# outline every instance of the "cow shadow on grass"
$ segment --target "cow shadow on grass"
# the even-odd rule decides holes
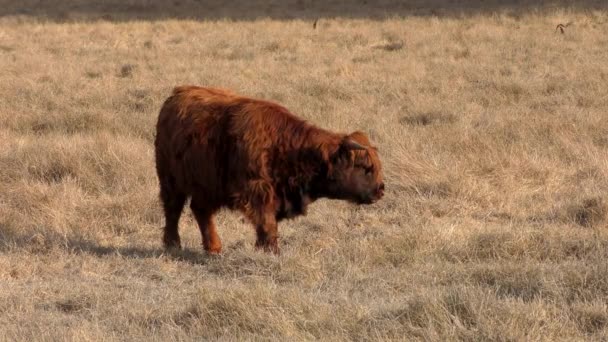
[[[155,247],[131,246],[127,247],[109,246],[102,246],[93,241],[79,239],[75,239],[67,242],[65,250],[70,253],[87,254],[99,257],[116,256],[131,259],[143,259],[167,257],[173,259],[195,263],[204,263],[209,258],[203,251],[203,249],[197,250],[189,248],[175,249],[166,249],[162,247],[153,248]]]
[[[133,246],[122,247],[120,246],[104,246],[94,241],[83,238],[69,238],[55,234],[18,234],[8,231],[0,225],[0,253],[22,250],[34,254],[40,254],[49,253],[54,250],[59,249],[71,254],[83,254],[101,257],[117,256],[130,259],[168,258],[196,264],[204,264],[215,257],[204,252],[202,245],[199,249],[195,248],[167,249],[161,246],[157,247]]]
[[[25,0],[21,1],[4,1],[0,7],[0,17],[14,16],[34,18],[56,22],[91,21],[125,22],[130,21],[153,21],[173,19],[184,20],[213,21],[221,20],[252,21],[262,18],[281,20],[291,20],[295,19],[312,21],[321,18],[340,18],[381,20],[392,17],[453,17],[487,15],[502,12],[516,17],[526,13],[551,9],[597,10],[608,10],[608,2],[601,0],[582,0],[578,1],[556,0],[541,1],[529,0],[487,0],[483,1],[473,0],[454,1],[444,0],[409,0],[405,1],[383,0],[347,0],[343,1],[279,0],[224,1],[218,0],[174,0],[170,1],[148,0],[121,1],[117,0],[100,1],[84,0],[56,0],[50,1]]]

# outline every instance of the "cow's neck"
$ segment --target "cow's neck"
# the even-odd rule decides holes
[[[277,204],[277,219],[292,218],[306,213],[307,206],[324,195],[322,191],[326,179],[331,155],[337,151],[343,135],[327,131],[308,124],[305,130],[300,130],[299,136],[286,136],[285,139],[291,140],[290,150],[276,156],[277,160],[275,166],[277,174],[277,195],[279,200]]]

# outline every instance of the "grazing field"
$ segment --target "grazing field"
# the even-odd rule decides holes
[[[449,9],[378,18],[321,13],[313,29],[314,15],[288,18],[189,18],[171,14],[128,19],[129,12],[163,11],[158,5],[90,19],[67,11],[44,17],[35,5],[30,12],[3,9],[0,22],[0,339],[15,340],[317,340],[607,340],[608,328],[608,10],[551,6],[540,10],[499,8],[455,14]],[[325,199],[311,205],[308,215],[279,225],[281,257],[255,251],[255,231],[238,214],[222,210],[216,222],[225,249],[220,257],[204,255],[199,232],[188,209],[180,221],[183,251],[168,253],[161,248],[162,215],[153,158],[154,125],[162,101],[179,84],[218,86],[280,102],[298,115],[322,127],[345,132],[364,130],[378,147],[385,169],[386,197],[372,206],[357,206]],[[562,33],[556,26],[569,23]]]

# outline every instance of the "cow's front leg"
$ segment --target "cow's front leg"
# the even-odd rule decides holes
[[[264,215],[265,217],[264,222],[256,225],[257,240],[255,245],[257,249],[262,249],[266,252],[273,252],[276,256],[280,254],[278,243],[278,228],[276,220],[273,213],[268,213]]]
[[[267,252],[272,252],[277,255],[279,254],[277,222],[275,217],[276,213],[276,208],[274,196],[274,190],[269,182],[264,180],[256,180],[249,183],[248,191],[246,195],[246,205],[245,203],[246,212],[256,229],[257,239],[255,246],[259,249],[262,249]]]

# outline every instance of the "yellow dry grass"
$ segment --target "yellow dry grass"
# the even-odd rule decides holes
[[[361,15],[319,19],[315,30],[308,19],[193,20],[160,16],[141,20],[70,20],[70,13],[49,18],[6,10],[0,22],[0,328],[2,340],[314,340],[583,340],[608,338],[608,48],[608,12],[604,10],[566,9],[558,6],[538,11],[482,11],[460,16],[424,15],[371,20]],[[312,205],[308,216],[280,224],[282,254],[279,258],[254,251],[254,232],[237,214],[223,211],[216,220],[225,249],[221,258],[203,255],[198,230],[189,211],[182,217],[181,230],[185,251],[167,255],[160,246],[162,220],[153,156],[154,125],[161,102],[178,83],[219,86],[281,102],[297,114],[321,126],[340,131],[366,130],[379,148],[386,172],[387,195],[381,202],[364,208],[325,199]],[[555,25],[570,22],[563,35]]]

